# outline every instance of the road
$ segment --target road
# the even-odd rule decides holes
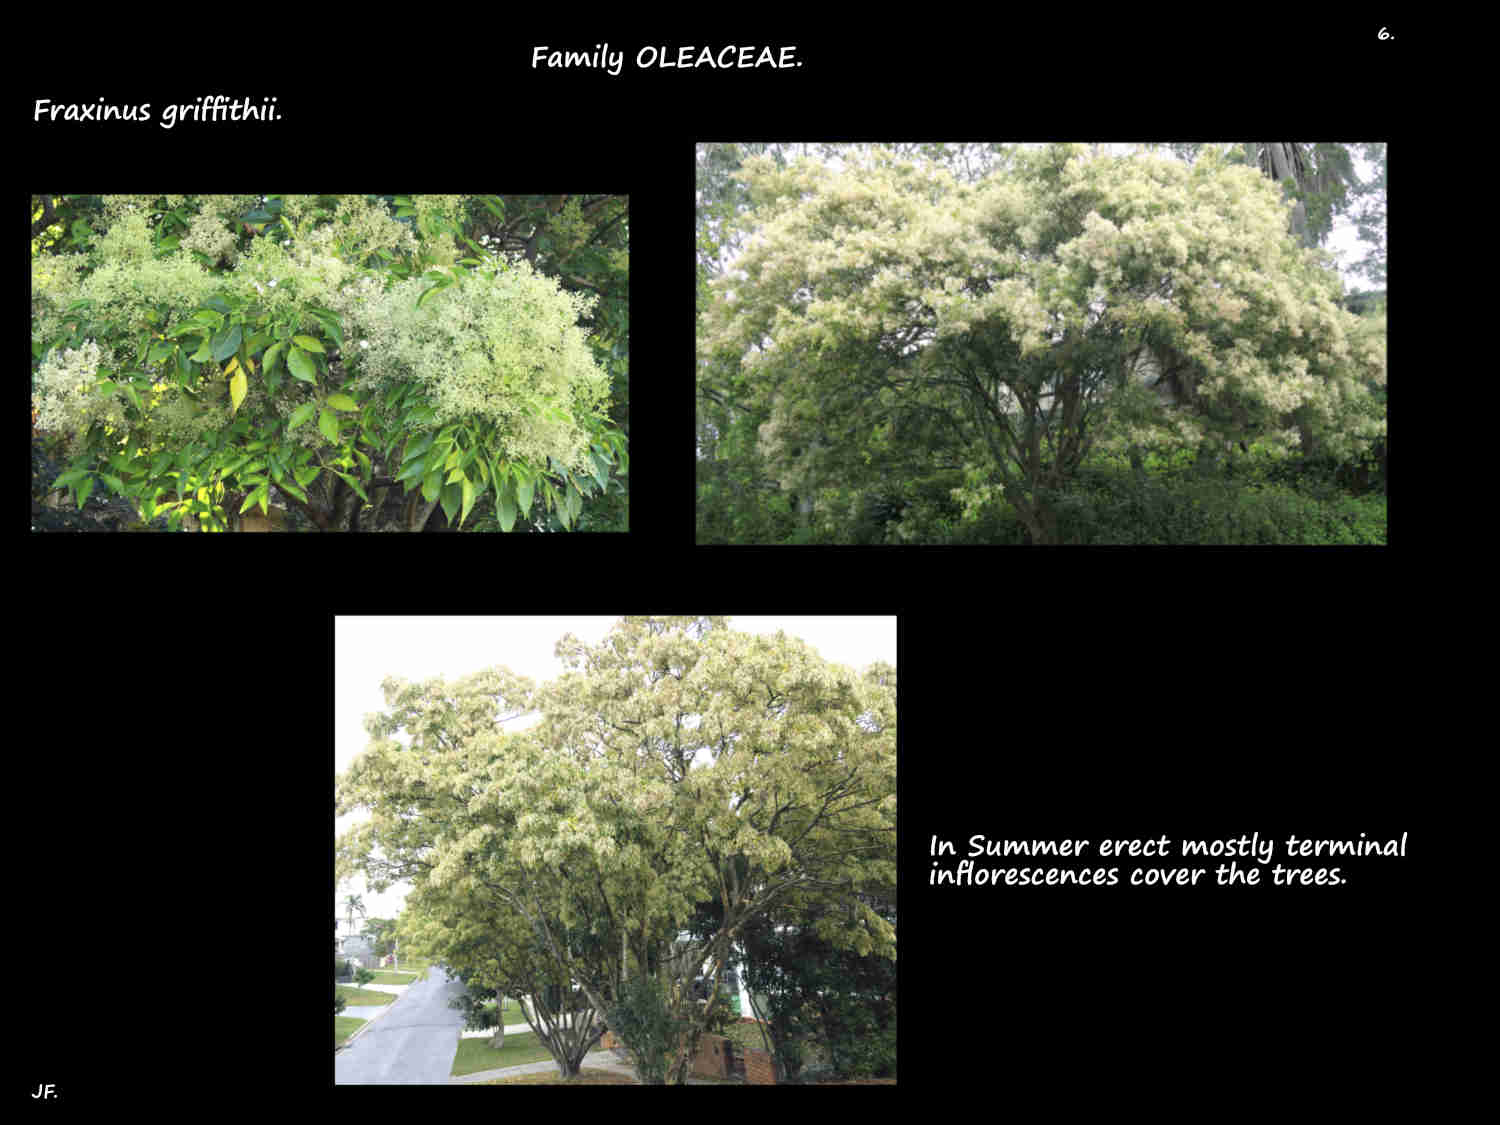
[[[448,1008],[448,1001],[463,990],[462,982],[448,978],[440,968],[432,968],[426,980],[414,984],[390,1006],[389,1010],[359,1035],[350,1045],[335,1054],[335,1084],[448,1084],[463,1020],[461,1012]]]

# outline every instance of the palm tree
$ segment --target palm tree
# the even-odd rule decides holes
[[[352,932],[354,914],[357,913],[363,917],[367,914],[362,905],[362,896],[351,894],[345,898],[346,914],[349,928]]]

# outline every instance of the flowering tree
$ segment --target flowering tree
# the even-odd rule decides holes
[[[1334,455],[1354,456],[1384,433],[1384,321],[1360,319],[1340,309],[1341,283],[1322,252],[1301,246],[1289,232],[1288,202],[1273,182],[1211,147],[1190,166],[1146,154],[1123,157],[1092,155],[1080,144],[1003,152],[991,176],[963,183],[937,162],[878,150],[838,172],[805,160],[779,168],[764,156],[748,160],[740,173],[756,205],[753,235],[728,275],[713,282],[699,335],[700,367],[752,388],[767,421],[760,429],[761,450],[787,490],[803,493],[876,481],[893,464],[931,458],[935,447],[961,456],[967,482],[955,492],[970,516],[1001,498],[1013,506],[1035,542],[1054,541],[1057,497],[1091,451],[1261,441],[1281,451],[1316,443]]]
[[[137,505],[145,521],[164,513],[174,527],[189,513],[211,528],[275,495],[321,530],[419,530],[439,505],[455,527],[488,498],[504,530],[538,521],[573,527],[587,499],[615,487],[628,464],[623,433],[610,418],[610,377],[580,322],[592,317],[599,295],[570,290],[535,268],[540,224],[520,247],[505,224],[502,197],[220,196],[107,197],[63,228],[69,253],[34,253],[32,262],[33,386],[37,428],[60,435],[73,459],[57,486],[71,488],[80,506],[99,485]],[[591,227],[577,203],[553,216],[548,251],[598,267],[614,252],[623,271],[626,253],[586,244]],[[497,214],[495,241],[474,242],[465,232],[476,211]],[[609,321],[605,354],[623,355],[622,321]],[[394,488],[410,497],[403,506],[382,503]]]
[[[641,972],[654,977],[687,1032],[667,1071],[681,1082],[702,1031],[714,1017],[723,968],[747,922],[807,896],[840,904],[815,923],[824,939],[863,955],[895,956],[895,928],[859,898],[862,889],[895,882],[895,669],[880,664],[860,674],[825,662],[799,640],[734,633],[723,618],[631,618],[592,648],[565,635],[557,649],[572,671],[540,688],[495,668],[453,683],[386,681],[387,712],[366,720],[373,741],[338,784],[339,811],[367,806],[373,817],[339,841],[340,874],[362,869],[377,890],[396,878],[414,882],[404,923],[413,938],[485,987],[536,998],[552,985],[579,986],[567,1019],[541,1012],[535,1025],[567,1075],[600,1031],[594,1021],[621,999],[620,983]],[[718,926],[683,945],[674,942],[702,902],[722,903]],[[496,729],[500,710],[536,707],[542,722],[519,733]],[[714,984],[703,1007],[694,1004],[692,983],[702,967]]]

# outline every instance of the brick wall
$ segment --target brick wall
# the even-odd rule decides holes
[[[768,1052],[762,1049],[746,1048],[742,1050],[744,1060],[746,1084],[776,1084],[774,1057]]]

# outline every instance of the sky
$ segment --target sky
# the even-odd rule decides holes
[[[410,680],[438,677],[453,679],[492,665],[502,665],[541,684],[566,670],[553,654],[555,643],[565,633],[572,633],[587,645],[600,642],[618,617],[339,617],[335,621],[334,773],[343,773],[368,743],[362,716],[383,709],[380,681],[388,675]],[[896,664],[896,617],[730,616],[730,627],[744,632],[773,634],[780,629],[807,642],[826,659],[858,669],[876,660]],[[357,876],[334,890],[335,917],[345,919],[344,898],[360,894],[367,918],[396,918],[410,887],[401,883],[377,895]],[[361,810],[335,819],[335,836],[369,817]]]

